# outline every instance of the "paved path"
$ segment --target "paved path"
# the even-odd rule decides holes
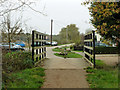
[[[43,88],[89,88],[89,85],[87,81],[86,80],[86,71],[85,73],[84,68],[88,67],[89,65],[86,61],[81,58],[69,58],[65,59],[61,57],[58,57],[53,54],[56,53],[51,50],[55,47],[48,47],[47,50],[47,58],[49,58],[44,61],[44,66],[42,66],[46,69],[45,71],[46,75],[45,79],[46,78],[44,83]]]

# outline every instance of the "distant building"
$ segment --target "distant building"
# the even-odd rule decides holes
[[[96,32],[95,33],[95,37],[96,35],[97,42],[101,42],[102,36]]]
[[[101,35],[96,32],[95,31],[95,35],[98,43],[102,43],[103,37]],[[110,45],[111,43],[114,48],[116,45],[116,43],[112,43],[110,40],[106,40],[109,42]]]

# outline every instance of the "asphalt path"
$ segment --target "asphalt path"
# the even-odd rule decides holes
[[[42,88],[89,88],[89,85],[87,81],[86,80],[86,74],[87,74],[84,69],[85,68],[89,66],[89,64],[82,58],[69,58],[65,59],[61,57],[55,56],[54,53],[56,53],[51,50],[56,47],[70,46],[72,44],[68,44],[66,45],[57,46],[47,47],[47,58],[44,62],[44,64],[43,68],[47,69],[45,71],[46,74],[45,79],[45,80],[44,84]]]

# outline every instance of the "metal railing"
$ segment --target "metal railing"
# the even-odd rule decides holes
[[[40,60],[40,63],[45,57],[46,59],[46,49],[45,45],[46,41],[46,34],[41,33],[37,31],[33,30],[32,33],[32,57],[33,61],[38,62],[36,61]]]
[[[85,35],[84,46],[84,52],[85,56],[84,59],[86,59],[95,69],[95,31],[93,31]]]

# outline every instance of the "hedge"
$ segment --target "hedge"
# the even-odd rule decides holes
[[[78,50],[83,51],[84,46],[73,46],[74,50]]]
[[[117,47],[95,47],[95,53],[98,54],[118,54],[118,50],[119,51]]]

